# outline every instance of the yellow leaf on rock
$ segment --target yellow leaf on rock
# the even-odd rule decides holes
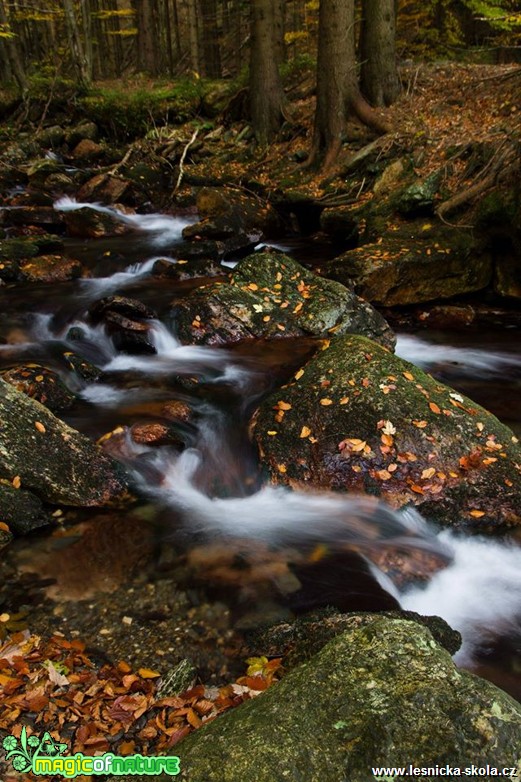
[[[319,403],[323,406],[328,406],[332,404],[333,404],[332,400],[328,398],[323,398],[319,400]]]
[[[304,375],[304,371],[305,370],[301,369],[296,372],[295,376],[294,376],[296,380],[298,380]]]
[[[435,468],[430,467],[432,468],[423,469],[421,476],[422,479],[427,479],[432,477],[436,472]]]
[[[41,422],[37,421],[35,423],[35,427],[40,433],[44,433],[46,432],[46,428],[45,427]]]
[[[485,513],[486,512],[475,509],[470,511],[470,515],[475,518],[479,518],[485,515]]]
[[[278,471],[283,474],[287,472],[287,468],[286,465],[282,464],[278,464],[277,467]]]
[[[303,426],[299,435],[301,439],[306,438],[311,434],[311,430],[307,426]]]
[[[292,407],[292,405],[291,404],[284,401],[279,401],[278,404],[279,411],[280,410],[286,411],[291,409]]]
[[[20,476],[15,476],[12,481],[12,484],[15,489],[19,489],[21,485],[21,480]]]
[[[144,679],[152,678],[156,678],[162,675],[158,672],[147,668],[140,668],[138,671],[139,676]]]

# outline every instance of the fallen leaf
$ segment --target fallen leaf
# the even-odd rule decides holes
[[[423,469],[421,476],[422,479],[427,479],[432,477],[436,472],[435,468],[430,467],[432,468]]]
[[[302,439],[307,438],[311,433],[311,429],[306,426],[303,426],[300,433],[299,437]]]
[[[480,510],[475,509],[470,511],[470,515],[475,518],[480,518],[484,516],[485,514],[485,512]]]
[[[323,398],[319,400],[319,403],[323,406],[328,406],[334,403],[333,402],[331,399],[327,398]]]
[[[430,410],[434,413],[436,414],[440,414],[441,412],[441,410],[438,405],[434,402],[430,402],[429,405]]]

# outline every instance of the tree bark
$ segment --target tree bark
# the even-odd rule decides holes
[[[257,142],[262,146],[267,145],[279,130],[284,118],[284,95],[278,70],[280,49],[276,35],[276,5],[279,0],[252,0],[251,9],[251,42],[250,65],[250,107],[252,122]]]
[[[362,93],[373,106],[390,106],[400,93],[400,83],[397,69],[395,40],[396,30],[395,0],[363,0],[363,15],[361,39],[361,58],[362,62],[361,75]]]
[[[6,52],[10,70],[20,89],[25,92],[27,88],[27,83],[24,69],[22,64],[22,60],[16,38],[8,37],[4,39]],[[0,0],[0,25],[7,31],[11,30],[9,21],[8,10],[3,0]]]
[[[312,149],[308,165],[314,165],[320,162],[323,169],[329,169],[334,163],[342,144],[342,138],[348,118],[358,119],[364,124],[379,132],[386,132],[390,129],[373,111],[360,92],[358,84],[354,35],[355,19],[354,0],[321,0],[319,11],[319,31],[317,65],[317,98]]]
[[[70,49],[72,56],[72,61],[77,74],[79,83],[83,87],[88,87],[90,83],[88,63],[83,42],[81,36],[73,0],[63,0],[66,26]]]

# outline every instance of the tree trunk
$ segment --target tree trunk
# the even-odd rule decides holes
[[[362,61],[361,80],[363,94],[372,105],[379,106],[388,106],[392,104],[400,92],[400,83],[397,70],[395,40],[396,31],[395,0],[363,0],[363,16],[361,42],[361,57]]]
[[[380,132],[388,132],[388,127],[377,116],[361,95],[358,84],[356,62],[354,29],[355,25],[354,0],[320,0],[319,19],[317,67],[317,99],[312,150],[308,164],[313,165],[321,161],[323,169],[329,169],[333,164],[340,150],[347,118],[354,118]]]
[[[222,32],[218,15],[217,0],[205,0],[204,4],[205,12],[203,20],[203,30],[202,39],[204,54],[204,71],[206,77],[213,78],[221,78],[221,58],[220,47]]]
[[[188,0],[189,33],[190,41],[190,55],[191,67],[195,74],[199,74],[201,62],[199,42],[198,19],[198,4],[197,0]]]
[[[138,69],[151,75],[157,75],[157,68],[158,54],[157,49],[158,43],[155,33],[155,15],[152,0],[134,0],[134,5],[138,31],[137,41]]]
[[[72,61],[77,74],[79,83],[83,87],[88,87],[90,83],[89,73],[89,69],[84,47],[81,36],[74,6],[73,0],[63,0],[66,26],[70,49],[72,56]]]
[[[280,48],[276,36],[276,17],[275,6],[279,0],[252,0],[251,9],[251,43],[250,66],[250,104],[251,116],[256,139],[260,145],[265,146],[279,130],[283,120],[284,95],[278,69]]]
[[[25,92],[27,88],[27,82],[16,38],[7,37],[2,39],[5,44],[6,57],[9,63],[9,68],[20,89]],[[8,10],[3,0],[0,0],[0,26],[4,29],[9,32],[10,28]]]

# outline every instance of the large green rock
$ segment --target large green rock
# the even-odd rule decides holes
[[[253,423],[253,436],[259,447],[261,460],[274,482],[300,486],[306,484],[331,489],[380,495],[395,508],[414,502],[427,517],[451,526],[468,525],[486,528],[521,524],[521,448],[512,431],[486,410],[375,343],[361,336],[336,337],[298,371],[288,385],[279,389],[263,401]]]
[[[351,628],[327,644],[316,656],[287,674],[282,681],[254,700],[238,707],[186,738],[175,749],[181,760],[181,779],[200,782],[371,782],[373,767],[432,767],[507,766],[521,768],[521,707],[503,691],[469,673],[457,669],[448,652],[437,645],[428,629],[410,621],[373,616],[361,625],[354,616]]]
[[[464,230],[445,228],[427,221],[416,221],[396,227],[396,232],[387,232],[383,238],[360,246],[328,262],[321,264],[321,274],[353,287],[359,295],[375,304],[389,306],[404,305],[446,298],[483,289],[492,281],[492,259],[487,253],[477,253],[471,236]]]
[[[383,317],[368,304],[339,283],[319,277],[288,257],[278,253],[261,253],[248,256],[238,264],[229,283],[218,282],[199,288],[187,297],[175,303],[170,313],[182,341],[203,344],[224,344],[254,337],[322,336],[330,334],[362,333],[389,346],[394,345],[394,335]]]
[[[0,478],[6,479],[16,488],[29,489],[43,501],[76,506],[102,506],[123,495],[126,488],[126,482],[121,467],[104,453],[91,441],[54,416],[45,406],[0,379]]]

